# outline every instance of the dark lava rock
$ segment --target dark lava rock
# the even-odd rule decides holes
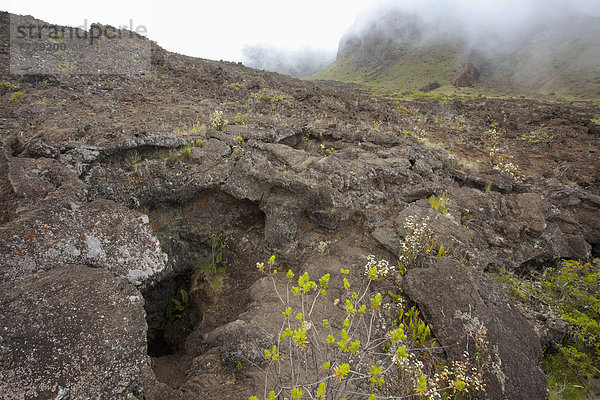
[[[3,262],[0,268],[0,283],[43,270],[47,270],[67,265],[86,265],[92,267],[105,269],[120,277],[126,278],[134,285],[143,286],[149,283],[166,269],[167,256],[163,253],[159,242],[152,232],[147,216],[107,200],[100,200],[82,205],[73,203],[44,205],[33,211],[25,213],[16,219],[0,227],[0,252],[3,256]]]
[[[435,260],[426,263],[426,268],[411,269],[404,278],[404,289],[410,298],[418,304],[435,335],[451,359],[459,360],[466,348],[473,357],[476,349],[472,337],[483,325],[487,330],[487,338],[490,344],[489,350],[492,361],[484,370],[484,380],[487,385],[486,396],[492,399],[547,399],[546,379],[539,367],[542,350],[537,336],[522,314],[513,306],[501,284],[474,268],[463,265],[448,259]]]
[[[36,274],[0,286],[0,364],[1,375],[0,390],[4,399],[52,399],[56,398],[81,399],[85,398],[106,399],[132,395],[141,397],[157,391],[166,395],[168,391],[155,381],[146,352],[146,325],[144,319],[143,299],[135,287],[103,270],[89,268],[78,265],[58,268]]]
[[[419,89],[420,91],[426,93],[434,90],[440,87],[442,85],[438,84],[440,83],[436,81],[434,82],[432,82],[424,86]]]

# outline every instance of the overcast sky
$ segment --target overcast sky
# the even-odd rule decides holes
[[[218,60],[241,61],[243,45],[263,44],[292,50],[309,46],[334,52],[342,35],[361,11],[381,3],[405,4],[411,8],[421,3],[436,4],[436,0],[371,1],[367,0],[307,0],[299,1],[277,0],[199,0],[188,2],[144,0],[61,1],[35,0],[4,0],[0,9],[19,14],[27,14],[54,24],[77,26],[99,22],[116,26],[127,25],[133,20],[133,28],[142,25],[147,29],[147,36],[166,49],[187,55]],[[545,1],[537,0],[438,0],[446,6],[456,1],[467,7],[471,4],[476,8],[501,9],[509,13],[511,6],[529,4],[534,8],[544,7]],[[546,0],[563,4],[567,8],[600,15],[600,0]]]
[[[147,36],[168,50],[191,56],[220,60],[241,61],[243,45],[268,44],[291,49],[309,46],[332,51],[337,50],[339,40],[343,33],[352,23],[355,16],[371,2],[367,0],[305,0],[301,2],[282,0],[213,0],[179,1],[129,0],[75,1],[3,0],[0,9],[18,14],[30,15],[53,24],[81,26],[87,18],[88,26],[95,21],[116,26],[129,25],[129,20],[133,19],[133,26],[144,25],[147,29]]]

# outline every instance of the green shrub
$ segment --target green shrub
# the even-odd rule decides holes
[[[12,101],[19,101],[23,99],[25,95],[24,93],[20,91],[15,91],[17,92],[14,92],[9,100]]]
[[[426,218],[418,223],[412,215],[406,218],[404,223],[404,227],[406,234],[404,241],[399,244],[399,248],[400,252],[398,262],[402,274],[411,266],[414,265],[419,258],[427,256],[433,251],[436,246],[437,241],[433,238],[432,234],[427,225],[429,219]]]
[[[274,112],[278,107],[288,105],[290,104],[292,100],[291,96],[287,95],[287,94],[274,91],[264,88],[257,92],[251,94],[251,98],[258,103],[269,104]]]
[[[563,260],[559,266],[547,268],[536,279],[520,279],[513,274],[502,270],[496,277],[507,285],[509,293],[525,303],[546,305],[558,312],[569,325],[568,334],[555,353],[547,354],[542,365],[549,376],[549,382],[557,387],[550,387],[551,392],[563,392],[568,386],[570,392],[579,392],[584,397],[568,397],[572,398],[586,398],[588,391],[592,397],[600,394],[600,387],[590,385],[600,373],[600,257],[589,262],[570,260]]]
[[[467,358],[444,365],[434,362],[424,363],[423,357],[435,344],[430,330],[414,307],[405,312],[402,306],[396,315],[395,324],[390,324],[391,304],[385,302],[382,294],[374,290],[375,281],[393,278],[396,268],[383,259],[378,261],[371,254],[364,267],[364,280],[355,284],[350,283],[350,270],[342,268],[337,276],[324,275],[313,281],[306,271],[297,277],[291,270],[282,273],[277,270],[274,255],[265,263],[258,263],[257,268],[268,276],[281,303],[281,327],[272,346],[264,350],[265,366],[265,392],[262,398],[275,399],[293,398],[328,399],[356,398],[363,399],[391,398],[390,393],[399,398],[422,396],[426,398],[467,399],[476,391],[484,391],[481,368]],[[332,301],[327,292],[332,279],[338,279],[344,288],[343,296]],[[485,328],[479,334],[484,340],[475,343],[485,343]],[[400,296],[391,296],[401,303]]]
[[[433,196],[430,197],[428,201],[432,206],[435,210],[443,214],[444,215],[448,215],[448,209],[447,207],[450,200],[445,191],[444,193],[441,197],[437,198]]]
[[[234,119],[235,123],[239,125],[243,126],[246,124],[248,115],[246,112],[246,114],[242,114],[238,112],[235,116]]]
[[[236,82],[229,84],[230,87],[238,91],[242,89],[245,89],[245,87],[242,83]]]
[[[1,81],[0,84],[0,95],[4,95],[6,93],[15,92],[20,90],[20,87],[12,84],[9,82],[5,81]]]
[[[554,140],[554,136],[549,134],[547,131],[540,129],[541,130],[532,131],[528,133],[522,134],[519,139],[527,142],[533,144],[542,143],[550,143]]]

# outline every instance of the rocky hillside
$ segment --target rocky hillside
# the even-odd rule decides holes
[[[481,73],[481,78],[474,83],[484,93],[531,95],[548,94],[567,97],[596,99],[600,97],[600,48],[596,39],[600,34],[599,18],[572,13],[549,17],[541,15],[526,25],[511,26],[510,21],[502,32],[492,27],[486,26],[484,21],[451,12],[404,11],[391,7],[360,16],[340,41],[336,62],[313,77],[319,79],[364,83],[388,91],[417,91],[432,82],[438,82],[443,87],[437,92],[448,93],[455,79],[467,62],[472,63]],[[523,16],[515,15],[517,21]]]
[[[428,365],[477,359],[472,339],[486,335],[489,362],[480,369],[485,387],[473,392],[478,398],[546,399],[546,379],[539,366],[542,350],[559,344],[568,332],[564,321],[552,314],[538,315],[520,311],[489,272],[504,269],[526,274],[564,259],[600,257],[600,125],[600,109],[526,100],[458,99],[450,102],[397,100],[374,95],[355,85],[331,82],[307,82],[238,65],[192,58],[170,53],[137,36],[138,45],[151,44],[150,70],[111,75],[78,73],[77,68],[52,74],[8,74],[7,14],[2,14],[0,146],[0,390],[6,399],[190,399],[203,398],[236,399],[264,395],[265,348],[273,344],[283,321],[281,301],[256,265],[275,254],[279,270],[332,276],[326,300],[330,315],[317,307],[314,321],[330,318],[333,328],[341,328],[351,296],[336,274],[347,267],[351,284],[361,288],[368,254],[396,265],[411,234],[406,221],[426,222],[428,235],[435,240],[434,252],[406,263],[407,270],[372,284],[386,305],[377,316],[384,326],[396,321],[399,307],[417,306],[436,340],[423,361]],[[389,382],[377,394],[417,393],[409,378]],[[349,384],[355,394],[363,389],[359,384]],[[274,277],[285,287],[285,277]]]

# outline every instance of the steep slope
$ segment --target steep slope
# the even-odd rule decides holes
[[[475,34],[450,15],[447,19],[389,8],[374,14],[367,14],[357,20],[340,41],[337,58],[334,63],[312,77],[316,79],[361,83],[391,91],[416,91],[434,80],[444,86],[450,85],[466,62],[472,62],[482,73],[479,85],[483,90],[499,93],[528,94],[553,93],[563,96],[586,98],[600,98],[600,45],[597,39],[600,35],[600,18],[574,14],[568,14],[539,21],[520,27],[504,37],[491,28],[488,32],[480,26]],[[450,88],[441,88],[446,92]]]

